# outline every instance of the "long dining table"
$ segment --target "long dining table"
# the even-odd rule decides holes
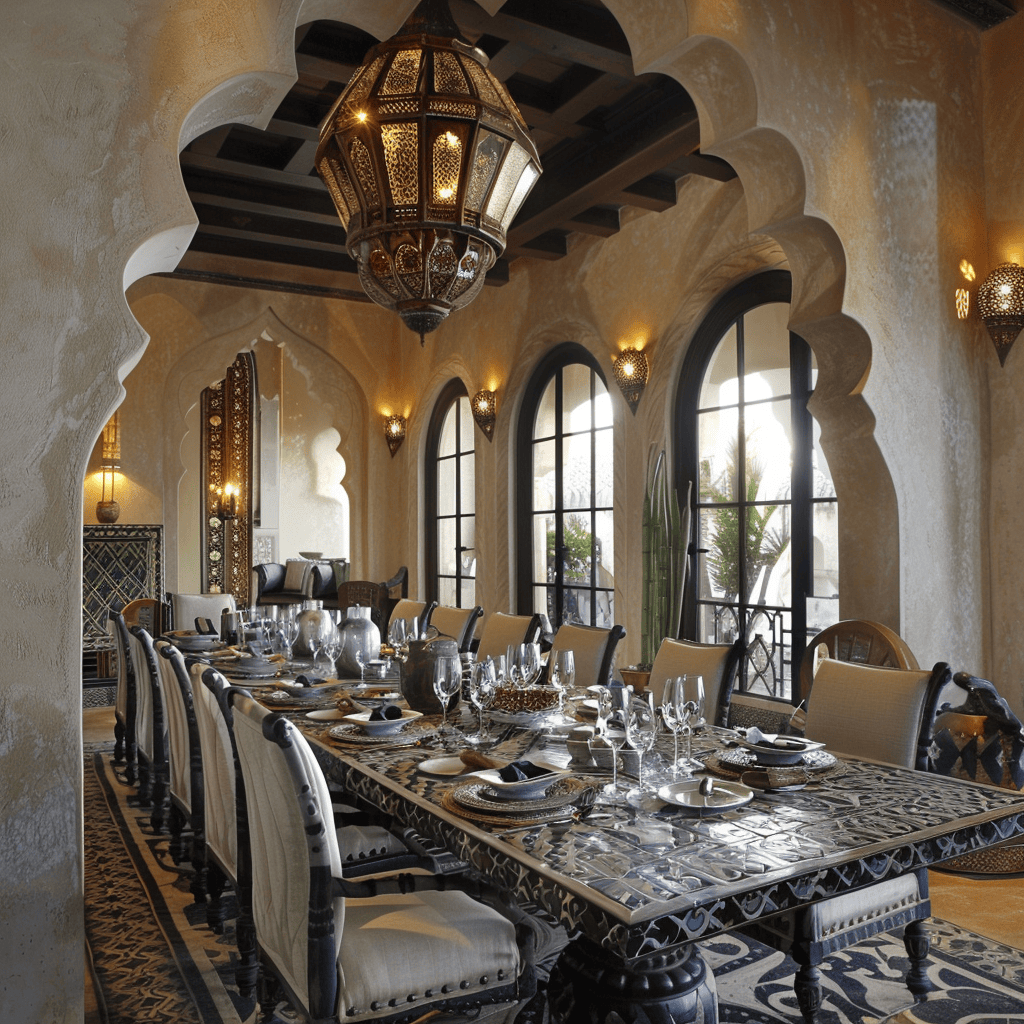
[[[540,908],[563,925],[569,937],[549,984],[553,1020],[600,1021],[616,1018],[704,1022],[718,1020],[713,978],[702,958],[696,941],[755,923],[818,900],[980,849],[1024,833],[1024,794],[845,756],[801,788],[757,791],[747,804],[716,814],[696,817],[654,798],[615,803],[598,801],[587,817],[574,819],[569,806],[534,821],[507,823],[467,813],[450,799],[452,787],[465,784],[465,776],[440,776],[420,770],[420,764],[441,754],[429,718],[419,722],[422,740],[372,741],[296,715],[327,775],[351,794],[466,861],[522,904]],[[565,734],[505,724],[487,754],[501,763],[530,758],[566,764]],[[697,751],[707,759],[728,740],[724,732],[711,728],[695,741]],[[600,786],[609,780],[591,770],[581,777]]]

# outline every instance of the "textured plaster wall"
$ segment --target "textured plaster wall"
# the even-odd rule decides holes
[[[1004,155],[984,82],[1009,81],[1019,118],[1019,86],[1001,64],[1022,52],[1021,14],[986,40],[938,5],[916,0],[831,4],[802,0],[606,0],[629,37],[638,69],[673,72],[690,88],[700,109],[704,147],[733,161],[741,177],[709,205],[713,226],[677,222],[683,241],[710,233],[700,256],[657,242],[655,257],[677,275],[674,309],[669,284],[652,287],[651,312],[626,299],[621,264],[645,249],[644,236],[630,230],[602,245],[585,241],[559,271],[532,267],[440,334],[426,358],[400,325],[361,305],[319,303],[268,294],[173,296],[189,314],[171,318],[205,341],[223,339],[268,315],[342,365],[364,398],[362,464],[353,470],[364,506],[353,510],[353,555],[377,578],[417,552],[422,423],[444,377],[458,371],[472,390],[491,374],[502,389],[498,433],[480,476],[492,551],[510,538],[508,434],[529,368],[546,347],[571,336],[607,358],[635,319],[650,320],[656,382],[635,419],[617,402],[616,491],[634,504],[647,443],[665,436],[673,377],[691,328],[719,287],[784,253],[795,275],[795,323],[816,349],[827,385],[815,400],[829,456],[848,462],[842,491],[844,612],[895,621],[920,659],[986,665],[988,524],[1001,526],[991,559],[1009,567],[1020,561],[1022,542],[1010,496],[1018,492],[1014,352],[991,409],[1009,424],[994,434],[993,510],[988,510],[987,382],[996,356],[977,325],[952,320],[951,297],[962,255],[981,267],[1024,217],[1019,195],[1020,132],[986,193],[982,154]],[[227,119],[263,126],[294,78],[291,39],[299,15],[338,17],[386,36],[409,11],[413,0],[93,0],[9,0],[0,48],[0,203],[5,233],[0,255],[0,337],[5,348],[0,440],[0,570],[5,656],[0,672],[0,770],[3,816],[0,862],[0,946],[6,955],[0,1010],[5,1019],[33,1022],[75,1021],[82,1015],[81,741],[79,721],[82,486],[93,446],[147,340],[124,300],[123,289],[150,272],[172,269],[195,229],[176,163],[180,144]],[[1014,646],[1017,588],[1007,573],[992,589],[993,650]],[[633,524],[619,520],[616,541],[620,602],[637,603],[638,551]],[[379,436],[384,405],[412,413],[414,433],[393,461]],[[492,565],[481,602],[498,604],[512,589],[507,561]],[[165,439],[160,487],[166,489],[180,438]],[[180,401],[175,363],[159,403]]]

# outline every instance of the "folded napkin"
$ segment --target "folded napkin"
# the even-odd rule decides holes
[[[469,767],[475,769],[493,769],[502,768],[502,763],[476,750],[465,749],[459,752],[459,757],[462,762]]]
[[[764,734],[756,727],[752,726],[747,728],[743,734],[746,741],[751,744],[768,748],[782,750],[796,750],[805,748],[805,743],[796,737],[776,736],[770,737]]]
[[[510,763],[497,771],[502,782],[515,782],[524,781],[552,773],[551,769],[539,766],[528,760],[520,760]]]
[[[369,717],[369,721],[397,720],[403,718],[403,710],[396,704],[388,703],[375,708],[371,713]]]

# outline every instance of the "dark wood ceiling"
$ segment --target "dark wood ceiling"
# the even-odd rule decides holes
[[[690,96],[672,78],[655,75],[634,76],[628,45],[614,17],[596,0],[509,0],[493,18],[471,0],[451,0],[452,11],[464,37],[488,54],[491,71],[505,83],[526,119],[541,155],[543,174],[508,231],[506,252],[486,278],[493,287],[508,282],[510,262],[523,258],[556,260],[566,254],[571,234],[609,236],[618,231],[626,208],[661,211],[675,205],[682,184],[690,174],[726,181],[735,174],[725,162],[700,153],[697,115]],[[307,292],[365,301],[331,198],[312,167],[320,123],[376,39],[352,26],[322,20],[302,27],[296,34],[297,81],[264,131],[236,124],[222,126],[193,141],[180,155],[183,179],[199,219],[199,230],[173,275],[237,285]],[[1001,0],[936,0],[983,28],[1013,13]]]

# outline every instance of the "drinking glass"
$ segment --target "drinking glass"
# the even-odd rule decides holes
[[[470,700],[479,712],[479,727],[476,734],[465,736],[465,741],[478,746],[489,741],[491,737],[484,720],[484,712],[491,707],[495,698],[497,686],[495,667],[492,659],[489,657],[475,664],[471,672],[468,691]]]
[[[408,638],[408,623],[406,619],[398,618],[391,621],[388,628],[388,640],[392,648],[397,652],[402,650],[406,645]]]
[[[312,665],[311,672],[315,674],[318,657],[326,638],[326,631],[323,623],[318,620],[309,623],[305,634],[307,645],[312,655]]]
[[[559,703],[559,713],[563,713],[566,693],[572,690],[575,678],[575,671],[574,654],[572,650],[560,650],[551,653],[551,667],[549,678],[551,685],[558,691]]]
[[[705,695],[702,675],[687,674],[682,676],[676,705],[682,731],[686,739],[686,749],[684,765],[690,772],[696,767],[703,766],[692,758],[692,728],[704,718]]]
[[[680,696],[682,688],[682,677],[666,679],[661,703],[659,708],[663,722],[672,734],[674,751],[672,769],[673,776],[678,776],[680,771],[679,756],[679,734],[683,723],[679,708],[681,703]],[[685,766],[685,774],[690,775],[689,766]]]
[[[635,697],[630,699],[625,716],[625,729],[626,739],[630,746],[637,751],[639,764],[638,775],[638,784],[641,794],[644,789],[644,781],[643,768],[645,756],[654,747],[657,731],[657,721],[651,704],[645,698]]]
[[[494,666],[496,683],[499,688],[505,686],[509,681],[507,666],[507,657],[504,653],[499,655],[489,656]]]
[[[450,700],[458,693],[461,687],[461,662],[458,655],[441,655],[435,660],[433,686],[435,694],[441,705],[443,719],[439,735],[443,745],[447,748],[450,734],[447,719],[447,713]]]
[[[336,632],[328,636],[324,642],[323,647],[323,652],[328,662],[327,668],[331,677],[335,676],[337,672],[336,662],[341,652],[343,643],[341,635]]]
[[[534,686],[542,671],[540,645],[536,643],[525,643],[518,646],[517,658],[519,671],[520,687],[524,689],[528,689]]]

